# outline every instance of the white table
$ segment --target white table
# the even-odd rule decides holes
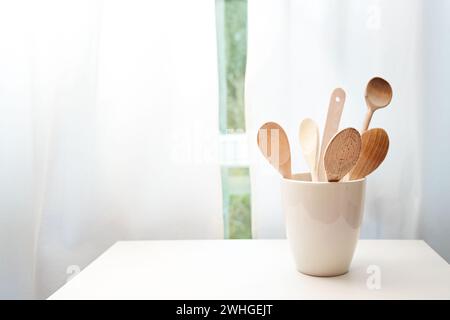
[[[424,242],[416,240],[360,240],[349,273],[342,276],[330,278],[320,278],[303,275],[296,271],[286,240],[180,240],[178,241],[153,241],[119,242],[114,245],[73,279],[52,295],[49,299],[330,299],[450,299],[450,265]]]

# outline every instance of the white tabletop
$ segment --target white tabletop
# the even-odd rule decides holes
[[[179,240],[177,241],[153,241],[119,242],[114,245],[73,279],[52,295],[49,299],[330,299],[450,299],[450,265],[424,242],[417,240],[360,240],[349,273],[343,276],[328,278],[313,277],[301,274],[296,271],[286,240]]]

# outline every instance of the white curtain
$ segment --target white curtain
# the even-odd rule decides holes
[[[0,298],[45,298],[117,240],[155,239],[223,238],[220,172],[218,160],[218,87],[214,0],[127,1],[123,0],[20,1],[0,1],[0,294]]]
[[[389,106],[376,112],[370,127],[384,127],[390,136],[390,148],[388,156],[380,168],[368,178],[365,212],[362,233],[363,238],[415,238],[424,239],[443,256],[450,260],[450,242],[448,236],[450,224],[449,200],[450,188],[450,145],[447,140],[450,136],[450,109],[448,103],[450,82],[450,1],[442,0],[282,0],[249,0],[248,17],[248,49],[246,79],[246,117],[251,159],[251,173],[253,232],[255,237],[279,237],[284,235],[284,225],[280,202],[278,174],[266,163],[256,146],[256,134],[260,125],[269,120],[277,121],[285,128],[290,139],[294,173],[308,169],[301,155],[298,139],[298,125],[305,116],[315,119],[322,131],[326,115],[330,95],[335,86],[346,89],[347,96],[341,123],[342,128],[350,126],[360,129],[366,111],[364,92],[367,81],[374,76],[380,76],[388,80],[393,87],[394,97]]]

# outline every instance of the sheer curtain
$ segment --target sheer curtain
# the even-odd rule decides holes
[[[267,120],[278,121],[286,130],[290,140],[294,173],[308,169],[301,155],[297,134],[300,121],[307,116],[316,119],[322,132],[331,91],[337,86],[346,89],[347,97],[340,127],[353,126],[360,129],[365,113],[364,91],[367,81],[374,76],[385,77],[392,85],[395,94],[389,107],[375,112],[370,127],[384,127],[390,136],[390,148],[388,156],[380,168],[368,178],[365,215],[362,230],[362,238],[423,238],[443,256],[450,260],[450,247],[447,234],[450,230],[449,198],[445,196],[450,190],[449,175],[450,149],[447,141],[449,136],[450,114],[446,97],[449,91],[450,63],[448,58],[450,50],[450,3],[444,0],[397,0],[300,0],[249,0],[248,16],[248,56],[246,77],[246,114],[251,160],[251,174],[253,229],[255,237],[279,237],[284,235],[284,225],[280,204],[278,175],[261,156],[255,144],[258,127]]]
[[[56,0],[52,1],[0,1],[0,259],[0,298],[45,298],[117,240],[150,239],[223,238],[220,173],[218,158],[218,85],[214,1],[205,0],[133,1]]]

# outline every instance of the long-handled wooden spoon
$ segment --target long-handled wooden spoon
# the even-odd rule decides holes
[[[385,80],[379,77],[375,77],[370,80],[367,85],[365,95],[365,99],[368,110],[363,124],[362,133],[367,130],[372,117],[374,112],[378,109],[386,107],[390,103],[392,99],[393,94],[392,89],[389,83]]]
[[[281,126],[273,122],[268,122],[261,126],[258,132],[257,141],[260,150],[273,167],[277,169],[284,178],[291,178],[291,161],[290,148],[287,136]]]
[[[326,175],[324,165],[324,157],[326,148],[331,138],[335,135],[339,128],[340,119],[342,114],[343,109],[346,95],[344,90],[340,88],[336,88],[333,92],[331,96],[325,125],[323,135],[321,148],[319,160],[318,169],[319,181],[326,181]]]
[[[299,137],[301,148],[303,155],[307,162],[310,169],[311,175],[311,180],[314,182],[318,181],[317,164],[318,160],[319,146],[319,130],[317,124],[311,119],[307,118],[302,121],[299,128]]]
[[[360,154],[361,146],[361,137],[358,131],[353,128],[346,128],[338,133],[332,138],[327,147],[324,158],[324,164],[328,181],[331,182],[336,182],[340,180],[353,168],[357,161]]]
[[[375,128],[367,131],[362,134],[361,139],[362,143],[361,152],[358,160],[356,164],[350,173],[350,180],[362,179],[367,176],[371,173],[378,168],[385,158],[387,154],[389,146],[389,138],[387,134],[383,129],[379,128]]]

